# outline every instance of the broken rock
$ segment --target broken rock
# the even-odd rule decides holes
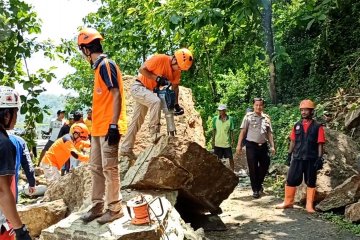
[[[194,142],[183,141],[177,138],[165,136],[161,138],[157,144],[150,147],[139,156],[134,166],[129,169],[123,182],[123,189],[129,188],[136,189],[168,189],[179,190],[179,197],[193,207],[202,211],[209,211],[213,213],[219,212],[219,206],[231,193],[238,183],[238,179],[232,171],[225,167],[217,157],[209,152],[198,144]]]
[[[53,201],[59,199],[63,199],[65,203],[68,207],[69,212],[73,212],[74,210],[78,210],[85,203],[90,204],[89,200],[91,192],[91,176],[88,163],[84,165],[81,165],[73,170],[72,172],[63,176],[55,182],[49,185],[44,197],[44,201]]]
[[[330,192],[327,197],[316,206],[316,210],[317,209],[321,211],[328,211],[334,209],[340,208],[356,202],[360,199],[360,175],[354,175],[343,183]]]
[[[347,206],[345,210],[345,219],[352,222],[359,222],[360,220],[360,202],[358,202]]]
[[[32,237],[39,236],[42,230],[47,228],[52,225],[55,224],[64,218],[67,210],[67,208],[63,200],[62,199],[51,202],[47,202],[43,203],[24,206],[18,206],[17,210],[18,210],[20,217],[22,221],[27,227]]]

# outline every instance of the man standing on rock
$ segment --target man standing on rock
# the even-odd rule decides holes
[[[170,56],[163,54],[156,54],[146,61],[140,68],[138,78],[131,87],[131,94],[135,100],[134,113],[127,133],[121,147],[121,155],[126,156],[132,159],[136,158],[132,150],[134,146],[136,135],[143,123],[148,110],[150,111],[149,130],[152,137],[152,142],[156,142],[160,135],[160,126],[161,102],[158,96],[154,92],[155,87],[167,86],[170,82],[176,94],[175,115],[182,115],[184,112],[183,108],[178,104],[179,88],[180,79],[181,75],[181,71],[187,71],[192,66],[193,60],[193,55],[188,49],[183,48],[175,51],[174,56]]]
[[[315,197],[317,173],[318,170],[322,169],[323,165],[323,159],[322,157],[324,150],[323,146],[325,142],[325,135],[323,127],[313,119],[315,104],[310,100],[307,99],[300,102],[300,109],[302,120],[301,120],[295,124],[290,135],[290,143],[288,157],[286,163],[290,167],[288,172],[285,189],[285,198],[283,203],[275,207],[279,209],[292,208],[294,203],[294,199],[296,191],[296,187],[302,183],[304,177],[307,186],[306,209],[307,213],[313,213],[315,212],[313,204]]]
[[[234,142],[234,135],[233,137],[234,125],[233,118],[227,115],[226,110],[227,110],[227,106],[223,104],[220,104],[217,110],[219,111],[219,115],[214,117],[212,121],[213,129],[213,141],[212,145],[214,150],[215,155],[217,155],[219,159],[228,158],[230,163],[230,167],[234,173],[234,163],[232,151],[232,147]]]
[[[92,135],[90,159],[90,167],[92,175],[92,193],[91,198],[93,205],[91,209],[81,217],[84,222],[90,222],[96,218],[100,217],[96,222],[103,224],[110,222],[123,216],[120,194],[120,179],[118,169],[118,150],[122,129],[126,129],[126,113],[125,98],[121,72],[118,66],[103,53],[101,42],[103,38],[97,30],[89,28],[85,28],[79,32],[78,39],[78,44],[79,48],[86,59],[90,63],[95,75],[92,104]],[[104,195],[108,210],[104,212]]]
[[[246,142],[246,153],[252,190],[253,190],[253,198],[259,198],[263,190],[263,183],[269,168],[270,162],[268,143],[270,144],[270,148],[271,154],[275,155],[275,149],[270,118],[267,114],[263,113],[264,105],[264,99],[260,98],[254,98],[253,103],[253,107],[254,111],[246,114],[242,122],[236,151],[240,156],[244,141],[245,138]]]

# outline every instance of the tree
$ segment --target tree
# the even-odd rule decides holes
[[[21,114],[25,114],[25,121],[26,139],[30,147],[35,146],[36,132],[36,122],[41,123],[44,115],[47,111],[46,107],[42,109],[39,105],[39,101],[35,98],[46,89],[39,86],[45,81],[49,82],[56,76],[51,72],[53,68],[46,70],[42,69],[38,70],[36,74],[31,74],[27,71],[23,71],[23,65],[27,69],[26,59],[30,57],[34,52],[43,51],[46,56],[53,57],[50,42],[38,43],[35,38],[30,38],[31,34],[36,33],[40,33],[40,24],[36,14],[29,5],[22,1],[18,0],[0,0],[0,84],[14,87],[14,82],[19,82],[28,93],[26,96],[21,96],[22,103]]]

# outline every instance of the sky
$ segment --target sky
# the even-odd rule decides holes
[[[60,43],[60,38],[69,39],[76,39],[78,30],[78,27],[83,25],[82,18],[91,12],[96,12],[101,3],[84,0],[26,0],[24,1],[33,6],[34,10],[42,21],[42,29],[41,33],[38,37],[38,41],[49,39],[49,38],[53,40],[55,44]],[[70,66],[59,61],[50,61],[40,53],[34,55],[29,59],[27,61],[30,72],[33,73],[39,68],[43,68],[47,69],[51,66],[55,66],[58,68],[54,72],[57,78],[50,83],[45,83],[43,86],[47,89],[47,93],[52,94],[59,95],[63,94],[64,95],[71,93],[71,91],[63,89],[58,82],[68,74],[75,71]]]

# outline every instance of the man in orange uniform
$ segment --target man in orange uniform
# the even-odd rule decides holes
[[[88,109],[87,110],[87,117],[88,118],[84,119],[84,123],[85,123],[89,130],[89,138],[91,138],[92,124],[92,109],[90,108]]]
[[[110,222],[123,216],[120,194],[120,178],[118,170],[118,148],[121,135],[125,133],[127,128],[126,117],[126,104],[121,72],[118,66],[103,53],[101,42],[104,39],[96,29],[87,28],[80,31],[78,38],[78,45],[83,54],[91,65],[95,75],[93,96],[92,103],[92,121],[90,167],[92,174],[92,194],[91,198],[93,205],[91,209],[81,217],[84,222],[90,222],[96,218],[101,217],[96,221],[101,224]],[[104,194],[108,209],[104,212]]]
[[[187,49],[183,48],[176,51],[172,57],[164,54],[156,54],[145,62],[140,68],[138,78],[131,87],[131,94],[135,100],[134,113],[129,128],[128,132],[121,147],[121,155],[128,156],[131,160],[136,158],[132,150],[134,146],[136,135],[145,119],[148,109],[150,110],[149,130],[152,137],[152,141],[156,142],[159,136],[160,130],[160,126],[161,102],[158,96],[153,92],[156,87],[165,86],[171,83],[172,87],[176,94],[175,115],[180,115],[184,113],[183,109],[178,103],[179,88],[181,73],[181,71],[187,71],[192,66],[193,60],[193,54]]]
[[[44,174],[47,181],[50,182],[54,181],[60,178],[60,174],[59,172],[64,164],[71,156],[81,161],[86,162],[89,160],[89,156],[83,154],[77,150],[79,144],[81,144],[82,140],[86,141],[88,138],[88,130],[85,124],[81,123],[74,123],[70,129],[70,134],[67,134],[60,138],[55,141],[54,143],[46,153],[42,161],[41,166],[44,170]]]
[[[283,203],[275,207],[279,209],[292,208],[294,203],[294,199],[296,191],[296,187],[300,185],[304,178],[307,186],[306,209],[307,213],[313,213],[315,212],[313,204],[315,197],[317,173],[323,166],[323,160],[322,156],[324,152],[323,146],[325,143],[325,135],[323,127],[313,119],[315,104],[310,100],[307,99],[300,102],[300,108],[302,119],[295,124],[290,135],[291,142],[289,148],[288,158],[286,164],[290,167],[287,176],[285,191],[285,199]]]

